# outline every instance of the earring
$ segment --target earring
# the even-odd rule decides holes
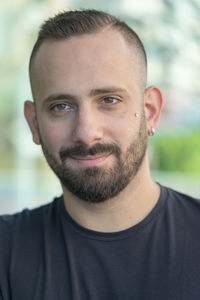
[[[150,132],[148,134],[149,136],[153,136],[154,135],[156,131],[154,127],[152,127]]]
[[[137,118],[139,117],[139,113],[136,112],[135,115],[136,119]]]

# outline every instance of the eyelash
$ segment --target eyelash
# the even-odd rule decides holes
[[[69,110],[69,111],[73,109],[71,105],[67,103],[59,103],[57,104],[56,104],[51,107],[50,106],[50,110],[57,112],[63,112],[61,111]],[[60,110],[55,108],[58,108],[58,106],[68,106],[69,108],[70,109],[66,109],[64,108]]]
[[[66,111],[72,111],[74,109],[72,105],[68,103],[57,103],[59,104],[52,105],[50,108],[50,110],[56,112],[56,113]],[[113,106],[119,102],[120,100],[115,97],[109,96],[105,96],[107,97],[103,97],[103,99],[101,99],[101,103],[106,101],[107,100],[111,100],[115,102],[113,103],[114,102],[110,103],[103,103],[104,106]],[[60,106],[64,107],[62,108],[64,109],[56,109]],[[68,105],[69,109],[66,109],[66,108]]]
[[[113,105],[118,103],[119,101],[120,100],[116,98],[111,96],[106,96],[108,97],[105,97],[101,100],[104,101],[108,99],[111,99],[117,101],[114,103],[107,103],[104,105]]]

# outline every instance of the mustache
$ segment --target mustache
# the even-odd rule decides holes
[[[104,153],[113,153],[118,157],[120,156],[121,152],[121,151],[120,147],[116,144],[104,144],[98,143],[93,146],[88,148],[85,144],[79,144],[74,146],[68,147],[62,147],[59,153],[60,157],[62,161],[67,158],[69,157],[76,156],[81,156],[94,155]]]

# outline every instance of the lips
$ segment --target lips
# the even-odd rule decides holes
[[[89,155],[82,157],[84,156],[71,156],[71,159],[77,163],[84,166],[88,166],[97,165],[104,161],[109,155],[110,157],[110,153],[105,153],[103,154],[93,155]]]

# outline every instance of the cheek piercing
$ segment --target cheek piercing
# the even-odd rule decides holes
[[[149,136],[153,136],[154,135],[156,131],[154,127],[152,127],[150,132],[148,134]]]
[[[136,119],[137,118],[139,117],[139,113],[136,112],[135,115]]]

